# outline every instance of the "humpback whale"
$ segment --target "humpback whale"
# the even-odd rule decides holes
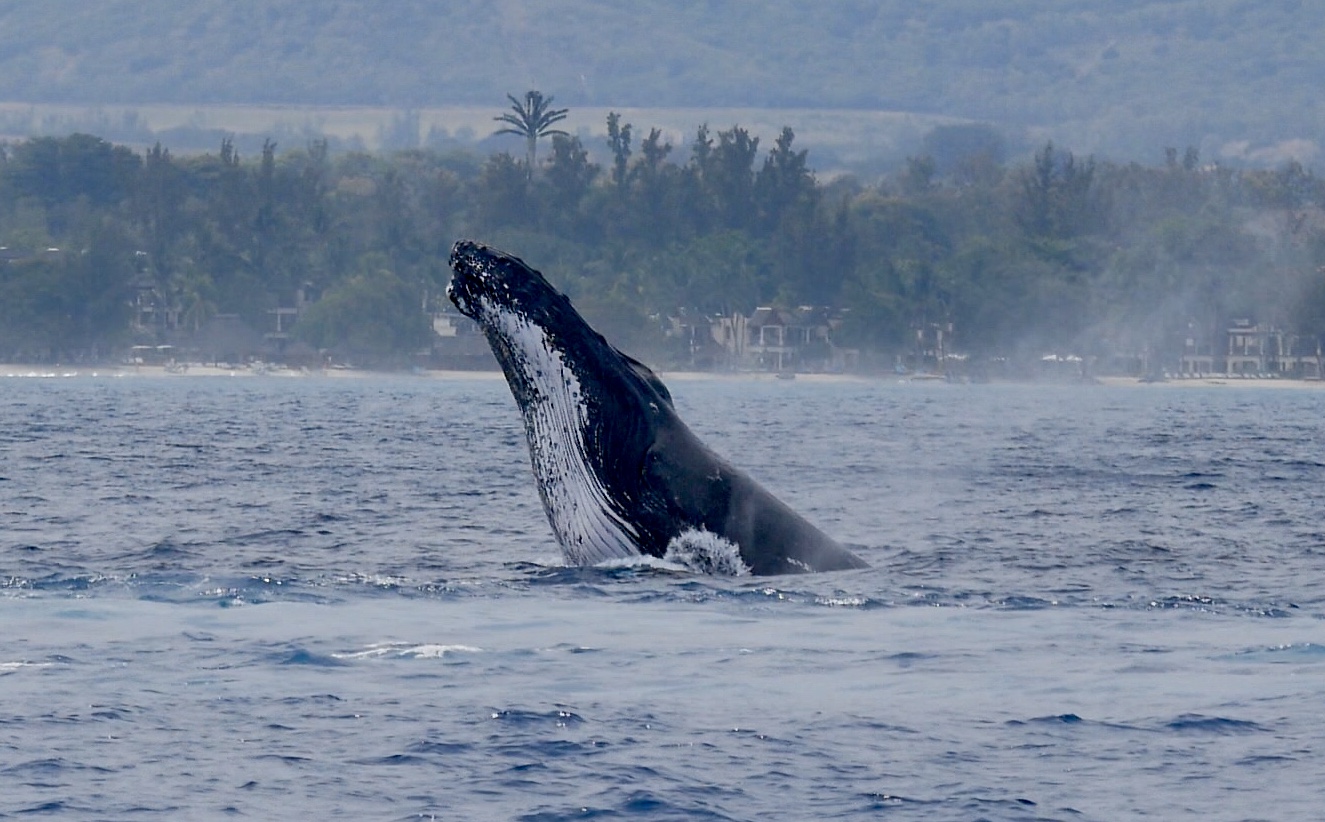
[[[454,274],[446,292],[459,311],[478,322],[500,364],[523,419],[540,500],[567,562],[581,566],[636,555],[700,557],[699,571],[761,575],[813,572],[866,567],[862,560],[817,529],[745,474],[708,449],[678,417],[666,386],[648,367],[615,349],[578,314],[567,298],[521,258],[463,239],[453,246],[449,261]]]

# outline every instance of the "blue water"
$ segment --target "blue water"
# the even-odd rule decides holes
[[[723,580],[653,567],[563,568],[533,487],[520,421],[504,384],[494,379],[86,378],[0,380],[0,819],[485,819],[1294,820],[1320,818],[1325,798],[1325,451],[1322,392],[1240,388],[1028,387],[672,380],[678,407],[703,438],[873,565],[869,570],[798,577]]]

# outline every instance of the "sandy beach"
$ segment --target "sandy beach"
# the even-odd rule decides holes
[[[1325,381],[1272,377],[1259,378],[1238,376],[1213,375],[1203,377],[1181,378],[1158,381],[1145,381],[1132,377],[1100,377],[1096,379],[1099,384],[1110,386],[1130,386],[1160,390],[1190,388],[1201,388],[1224,387],[1238,389],[1274,389],[1325,390]]]
[[[500,371],[448,370],[423,370],[387,372],[341,367],[307,369],[272,365],[238,366],[191,364],[181,366],[109,364],[76,366],[19,364],[0,364],[0,378],[132,378],[165,379],[209,377],[216,378],[269,378],[358,379],[385,376],[404,376],[428,379],[501,380],[503,376]],[[1325,390],[1325,381],[1269,377],[1211,376],[1146,382],[1134,377],[1109,376],[1096,378],[1093,383],[1081,383],[1082,388],[1094,385],[1161,390],[1198,388]],[[944,384],[943,380],[926,375],[920,376],[796,373],[793,381],[813,383],[879,382],[888,383]],[[786,377],[770,372],[730,372],[660,371],[659,376],[666,381],[745,381],[754,382],[787,381]],[[1026,385],[1063,383],[1025,381]]]
[[[295,368],[265,364],[257,366],[237,366],[193,364],[177,367],[158,365],[120,365],[112,364],[85,366],[14,364],[0,364],[0,378],[128,378],[133,377],[166,379],[196,377],[252,378],[262,377],[283,378],[367,378],[385,376],[477,380],[504,380],[503,374],[497,370],[418,369],[409,371],[378,371],[343,367],[321,368]],[[711,381],[718,380],[771,381],[785,379],[771,372],[730,372],[660,371],[659,376],[669,381]],[[795,375],[794,380],[809,382],[869,382],[892,379],[892,375],[876,376],[807,373]]]
[[[0,364],[0,377],[17,378],[69,378],[82,377],[105,378],[137,377],[150,378],[207,377],[256,377],[263,376],[286,377],[329,376],[362,376],[368,373],[349,369],[320,369],[314,370],[269,366],[258,368],[246,366],[221,366],[194,364],[177,367],[170,367],[159,365],[126,365],[109,364],[76,366],[64,365]]]

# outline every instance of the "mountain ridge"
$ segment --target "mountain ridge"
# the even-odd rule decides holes
[[[1199,145],[1205,157],[1238,149],[1313,160],[1324,107],[1316,93],[1325,77],[1325,7],[1292,0],[1131,0],[1103,3],[1098,0],[951,0],[923,5],[892,0],[806,4],[782,0],[719,4],[698,0],[637,4],[600,0],[549,0],[536,6],[516,0],[396,0],[388,5],[364,0],[331,0],[313,6],[297,0],[108,1],[90,7],[75,0],[11,0],[0,13],[0,101],[96,105],[153,103],[419,107],[504,104],[505,94],[538,87],[566,106],[814,108],[900,111],[988,122],[1002,129],[1025,129],[1085,151],[1152,158],[1162,145]]]

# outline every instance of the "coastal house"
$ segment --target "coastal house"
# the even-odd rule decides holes
[[[954,331],[953,322],[928,322],[913,325],[914,345],[911,354],[911,371],[919,373],[947,374],[951,359],[955,356],[951,350]]]
[[[486,339],[476,323],[447,306],[440,306],[431,312],[431,322],[433,333],[429,350],[424,355],[422,365],[435,368],[466,370],[479,370],[495,368],[497,364]]]
[[[760,307],[750,316],[746,326],[747,335],[746,350],[748,357],[758,370],[770,370],[778,372],[792,370],[800,352],[811,340],[811,319],[807,315],[808,311]]]
[[[1235,320],[1227,332],[1227,348],[1225,373],[1232,375],[1255,375],[1279,372],[1283,348],[1284,336],[1282,331],[1270,325],[1254,324],[1247,320]]]
[[[294,291],[293,305],[280,305],[266,311],[271,320],[263,336],[266,343],[267,355],[274,360],[290,365],[312,366],[322,364],[325,358],[309,345],[293,337],[293,330],[299,319],[316,298],[311,284],[305,283]]]
[[[1180,376],[1196,377],[1214,374],[1230,376],[1253,377],[1271,376],[1310,379],[1322,379],[1322,359],[1321,340],[1316,336],[1291,334],[1270,323],[1255,323],[1246,319],[1235,319],[1224,329],[1222,341],[1204,341],[1200,335],[1192,334],[1187,337],[1179,368]]]
[[[194,349],[203,362],[239,364],[268,357],[270,353],[268,341],[237,314],[216,314],[202,325],[192,339]]]
[[[1197,377],[1208,374],[1224,372],[1225,364],[1219,347],[1215,340],[1208,333],[1200,333],[1195,322],[1190,322],[1184,341],[1183,352],[1180,358],[1179,375],[1185,377]],[[1139,373],[1149,373],[1143,364]]]
[[[1322,368],[1323,354],[1320,336],[1311,335],[1289,335],[1287,342],[1287,350],[1283,361],[1288,375],[1301,379],[1318,380],[1325,378],[1325,372]]]
[[[836,346],[833,341],[833,334],[841,325],[841,318],[826,307],[801,306],[793,308],[759,307],[748,316],[738,314],[714,318],[709,322],[710,338],[726,352],[729,362],[735,367],[748,370],[778,372],[807,371],[841,371],[855,366],[858,352]]]
[[[744,316],[737,314],[732,317],[711,317],[681,309],[676,314],[665,318],[664,333],[667,338],[677,344],[677,348],[684,351],[684,362],[688,367],[703,370],[730,370],[736,367],[735,349],[736,325],[744,322]]]

